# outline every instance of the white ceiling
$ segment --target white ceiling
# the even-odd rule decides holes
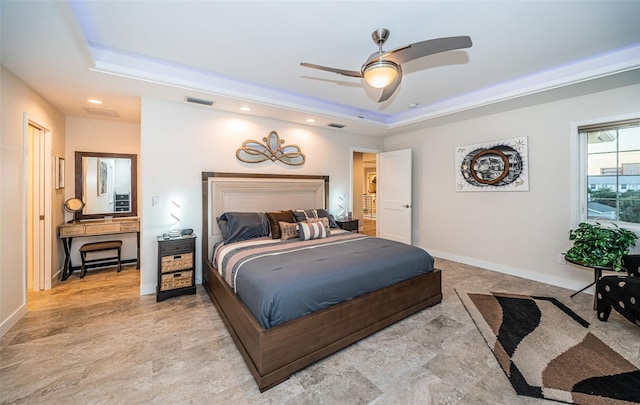
[[[122,122],[140,122],[140,97],[151,97],[184,102],[185,95],[215,101],[214,109],[239,113],[241,105],[251,106],[253,115],[266,116],[308,125],[345,124],[344,131],[375,135],[388,135],[424,126],[455,113],[469,114],[477,108],[513,108],[534,99],[551,99],[640,82],[640,1],[295,1],[1,1],[1,63],[66,115],[102,118],[85,112],[88,97],[105,101],[99,109],[117,111]],[[377,103],[380,92],[365,85],[363,80],[301,67],[300,61],[357,71],[370,54],[378,49],[369,36],[379,26],[391,31],[385,50],[432,38],[467,35],[474,41],[471,48],[428,56],[403,64],[403,83],[389,101]],[[316,118],[316,124],[306,124],[305,119]]]

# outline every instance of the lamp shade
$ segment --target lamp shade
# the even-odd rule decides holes
[[[375,88],[384,88],[393,82],[396,77],[398,72],[397,67],[394,63],[389,61],[381,60],[374,62],[365,67],[363,74],[365,81],[371,86]]]

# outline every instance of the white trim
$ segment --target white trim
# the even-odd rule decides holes
[[[390,116],[373,111],[365,111],[348,106],[275,90],[267,87],[241,81],[222,75],[191,69],[181,65],[170,64],[111,49],[102,48],[90,43],[88,51],[95,66],[89,70],[122,77],[220,96],[246,100],[268,106],[322,115],[383,129],[397,129],[407,125],[533,94],[629,71],[637,69],[640,64],[640,45],[635,44],[559,66],[531,75],[521,77],[467,94]],[[73,27],[69,27],[72,33],[78,30]],[[81,48],[84,56],[88,52]]]
[[[586,205],[582,198],[586,191],[586,182],[582,181],[582,174],[586,172],[586,164],[584,156],[586,155],[585,145],[580,140],[578,129],[580,127],[598,124],[636,119],[640,119],[640,110],[639,112],[611,116],[607,116],[577,121],[570,122],[570,130],[569,134],[570,148],[569,155],[570,165],[570,226],[573,230],[581,222],[593,222],[586,219]],[[640,232],[640,224],[635,225],[633,224],[624,223],[624,227],[637,233]],[[599,223],[615,223],[620,225],[620,221],[604,221],[600,220]]]
[[[23,315],[26,313],[27,278],[27,238],[28,226],[27,217],[29,214],[27,213],[28,189],[29,184],[28,179],[28,125],[29,120],[26,112],[23,112],[23,131],[22,135],[23,147],[22,166],[23,164],[22,195],[22,201],[21,203],[23,220],[22,225],[21,258],[22,286],[21,291],[23,295],[22,306],[23,304],[25,310]],[[20,309],[13,313],[18,314]]]
[[[393,129],[418,122],[514,99],[575,84],[597,79],[637,69],[640,64],[640,45],[635,44],[631,46],[618,49],[589,58],[562,65],[527,76],[520,77],[508,82],[500,83],[480,90],[442,101],[420,108],[405,111],[392,116],[389,121],[388,128]]]
[[[0,337],[4,336],[11,328],[17,324],[17,322],[25,316],[27,312],[27,307],[26,302],[15,311],[0,324]],[[26,284],[24,290],[26,293]]]
[[[519,277],[560,287],[575,291],[584,287],[584,285],[592,281],[592,273],[584,272],[584,280],[573,280],[541,273],[529,270],[486,261],[441,251],[435,249],[422,247],[423,249],[430,253],[433,257],[473,266]],[[593,294],[593,287],[583,292]]]
[[[44,132],[45,152],[44,160],[45,170],[45,185],[44,189],[46,194],[44,211],[45,209],[45,235],[44,239],[45,243],[44,250],[45,254],[44,271],[44,290],[50,290],[52,286],[52,258],[53,260],[52,249],[53,243],[52,218],[53,214],[52,209],[52,204],[54,189],[52,181],[53,166],[52,159],[52,139],[53,135],[49,125],[41,128]]]

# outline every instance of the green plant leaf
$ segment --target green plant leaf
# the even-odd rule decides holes
[[[612,227],[604,226],[599,223],[583,223],[578,224],[578,228],[569,231],[569,239],[573,242],[573,246],[565,253],[565,257],[570,260],[580,262],[586,265],[611,266],[616,271],[620,271],[622,264],[622,257],[629,253],[630,248],[634,246],[638,238],[635,233],[627,229],[618,227],[615,223]]]

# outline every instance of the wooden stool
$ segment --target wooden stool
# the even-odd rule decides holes
[[[100,258],[98,259],[86,260],[86,254],[90,252],[94,252],[112,250],[117,250],[117,273],[121,271],[121,251],[122,241],[118,240],[114,240],[112,241],[105,241],[101,242],[89,243],[82,245],[79,250],[81,256],[82,264],[80,278],[84,277],[86,273],[86,264],[93,262],[100,262],[115,259],[116,257]]]

